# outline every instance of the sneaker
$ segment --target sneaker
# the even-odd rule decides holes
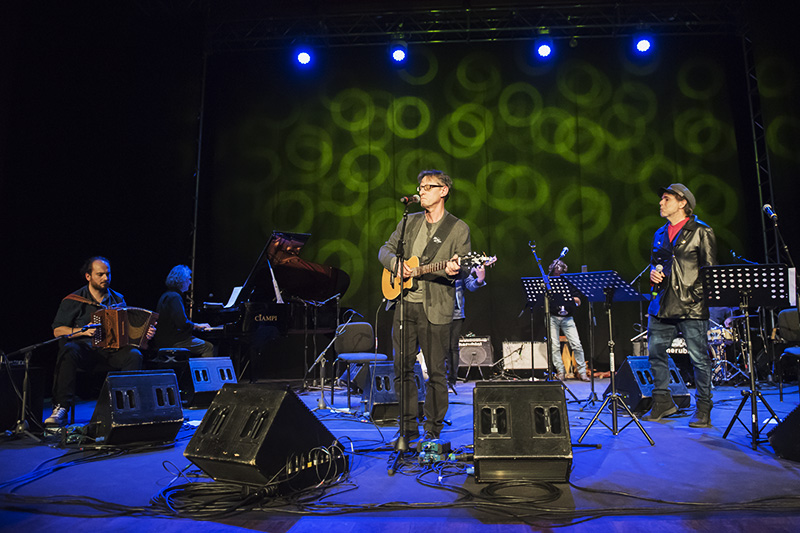
[[[63,427],[67,425],[68,417],[68,409],[59,405],[55,405],[52,413],[44,422],[44,426],[52,426]]]
[[[590,381],[590,378],[584,373],[578,373],[577,375],[576,373],[576,378],[581,381],[588,382]]]
[[[556,375],[556,379],[559,381],[564,381],[566,378],[565,374],[562,372],[563,373],[559,373]]]

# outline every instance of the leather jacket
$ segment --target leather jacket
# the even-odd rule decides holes
[[[655,232],[651,253],[651,267],[661,264],[666,278],[662,281],[660,289],[649,305],[648,313],[659,318],[684,319],[709,319],[709,313],[703,297],[702,280],[700,276],[700,268],[716,264],[716,239],[712,228],[692,214],[672,243],[668,238],[668,223]]]

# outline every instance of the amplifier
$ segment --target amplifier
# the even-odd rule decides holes
[[[508,369],[525,370],[531,370],[532,366],[532,358],[531,341],[523,342],[503,341],[503,354],[504,368]],[[545,370],[548,368],[547,357],[547,346],[546,342],[535,342],[533,349],[533,367],[538,370]]]
[[[461,337],[459,340],[459,367],[467,367],[471,368],[478,367],[489,367],[493,365],[493,351],[491,341],[491,337]]]

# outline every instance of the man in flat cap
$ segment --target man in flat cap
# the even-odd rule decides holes
[[[712,407],[711,380],[711,363],[707,350],[707,336],[709,312],[703,298],[700,268],[716,264],[716,239],[712,228],[692,214],[696,204],[695,196],[684,184],[676,183],[661,189],[660,216],[669,221],[656,231],[652,245],[650,278],[654,295],[649,305],[648,340],[649,358],[654,380],[652,409],[642,420],[658,421],[677,412],[668,387],[670,380],[667,350],[678,333],[683,335],[693,365],[696,388],[696,411],[689,423],[690,428],[710,428],[710,412]]]

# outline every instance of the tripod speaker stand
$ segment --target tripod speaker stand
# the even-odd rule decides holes
[[[613,335],[612,306],[612,301],[636,301],[642,298],[641,294],[636,291],[614,271],[597,272],[573,274],[569,281],[592,302],[603,301],[608,314],[610,371],[611,385],[611,393],[607,396],[578,440],[580,444],[595,422],[599,420],[599,416],[607,404],[611,403],[612,424],[610,428],[615,436],[634,421],[651,445],[655,444],[647,432],[616,390],[615,375],[615,359]],[[618,425],[617,414],[618,405],[622,407],[632,419],[620,429]],[[602,424],[608,427],[601,419]]]
[[[750,389],[742,392],[742,399],[722,438],[726,438],[737,419],[751,436],[752,449],[756,451],[760,433],[772,420],[780,422],[778,417],[757,387],[751,340],[749,306],[786,307],[790,305],[791,293],[789,289],[789,277],[786,265],[723,265],[725,266],[703,267],[701,271],[704,295],[708,306],[739,306],[744,314],[745,320],[745,340],[747,351]],[[750,429],[738,418],[748,398],[751,402],[751,424]],[[757,402],[760,399],[772,416],[759,428]]]

